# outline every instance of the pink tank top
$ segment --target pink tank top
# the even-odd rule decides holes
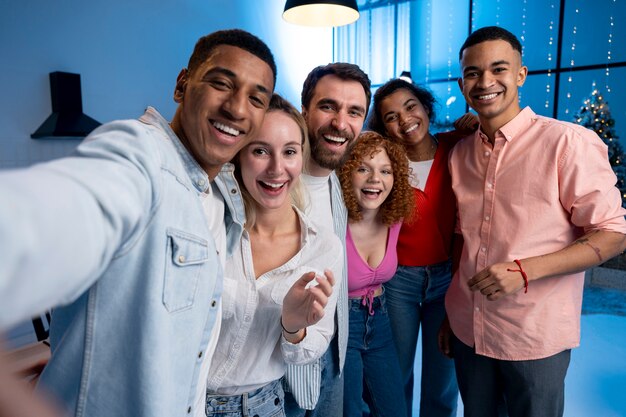
[[[360,256],[353,242],[349,227],[347,228],[346,241],[346,250],[348,266],[348,287],[349,297],[356,298],[370,295],[385,282],[389,281],[396,272],[398,262],[396,249],[401,223],[396,223],[389,228],[386,251],[382,262],[375,268],[370,267]]]

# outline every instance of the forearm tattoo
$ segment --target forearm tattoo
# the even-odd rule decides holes
[[[590,242],[588,237],[584,237],[579,239],[575,241],[575,243],[588,246],[588,247],[592,249],[596,255],[600,263],[604,261],[601,255],[601,250]]]

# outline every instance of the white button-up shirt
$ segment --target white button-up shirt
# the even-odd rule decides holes
[[[330,269],[336,278],[341,277],[344,259],[343,246],[332,231],[315,226],[304,214],[298,212],[301,224],[301,247],[298,253],[284,265],[255,278],[249,234],[245,231],[239,246],[226,263],[222,303],[223,312],[222,327],[210,370],[207,388],[208,392],[226,395],[235,395],[254,390],[282,377],[287,363],[299,365],[310,363],[322,356],[327,349],[334,332],[334,314],[337,301],[336,287],[325,309],[325,316],[316,324],[307,328],[306,336],[299,344],[291,344],[282,337],[280,322],[283,299],[293,284],[306,272],[313,271],[322,276],[324,269]]]

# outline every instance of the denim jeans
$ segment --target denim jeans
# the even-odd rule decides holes
[[[422,330],[422,341],[420,409],[420,417],[451,417],[456,416],[458,389],[455,373],[454,362],[439,351],[437,340],[438,332],[445,315],[444,297],[451,280],[451,262],[446,262],[420,267],[405,266],[399,265],[395,276],[384,285],[388,305],[390,322],[399,359],[404,386],[407,407],[406,416],[412,417],[413,389],[413,372],[417,342],[421,324]]]
[[[564,381],[570,361],[571,350],[567,350],[546,358],[533,360],[511,361],[495,359],[476,354],[474,348],[467,346],[453,336],[451,341],[464,410],[465,417],[502,417],[507,415],[511,417],[562,417],[564,410]]]
[[[280,380],[276,380],[254,391],[242,395],[224,396],[207,394],[206,399],[206,415],[209,417],[215,416],[224,417],[285,417],[284,406],[284,395],[281,382]]]
[[[320,363],[321,369],[321,378],[320,397],[314,410],[306,410],[300,408],[290,392],[285,392],[285,409],[287,417],[320,417],[341,416],[343,408],[344,378],[340,375],[339,364],[338,339],[335,334],[326,352],[322,357]]]
[[[361,299],[349,299],[349,335],[344,372],[344,417],[361,417],[363,412],[363,400],[364,384],[368,394],[369,404],[372,415],[379,417],[397,417],[403,414],[406,407],[402,387],[402,383],[399,365],[391,331],[385,301],[385,294],[373,298],[372,306],[374,315],[370,315],[368,306],[363,304]]]

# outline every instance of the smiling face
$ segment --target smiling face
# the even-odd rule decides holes
[[[302,136],[300,128],[293,119],[282,111],[272,111],[267,114],[257,137],[240,152],[239,159],[244,186],[255,202],[259,209],[275,209],[291,205],[289,192],[301,174],[303,164],[302,153]]]
[[[229,45],[218,45],[206,61],[190,73],[186,70],[182,70],[178,78],[174,98],[179,105],[171,124],[172,128],[187,149],[211,178],[215,177],[223,164],[231,160],[259,131],[273,90],[273,73],[269,65],[256,56],[240,48]]]
[[[467,48],[463,52],[461,60],[462,77],[459,81],[459,85],[468,104],[478,113],[481,125],[487,129],[486,134],[491,134],[514,118],[521,111],[518,99],[518,88],[523,85],[527,74],[527,68],[521,65],[521,55],[505,40],[491,40],[476,44]]]
[[[311,148],[312,161],[309,165],[310,173],[318,176],[326,175],[341,165],[346,157],[351,145],[361,132],[365,118],[367,105],[365,90],[359,82],[354,80],[344,80],[334,75],[326,75],[320,79],[316,86],[308,108],[303,109],[303,115],[307,123]]]
[[[418,144],[429,136],[429,116],[426,110],[420,101],[407,89],[402,88],[397,90],[383,99],[380,104],[380,111],[382,122],[389,137],[406,147],[410,147]]]
[[[352,189],[362,213],[366,215],[367,212],[377,212],[392,190],[394,182],[394,176],[392,167],[392,163],[386,151],[381,148],[377,148],[377,152],[371,157],[365,157],[353,172],[351,177]]]

